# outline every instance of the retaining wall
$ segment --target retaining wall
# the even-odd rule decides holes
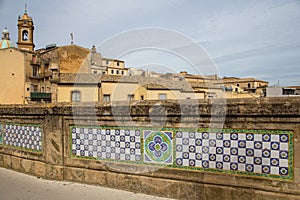
[[[300,199],[300,145],[299,141],[300,129],[300,98],[265,98],[259,99],[184,101],[146,101],[126,103],[122,102],[112,104],[41,104],[22,106],[13,105],[9,106],[0,106],[0,130],[0,166],[47,179],[73,181],[162,196],[183,199]]]

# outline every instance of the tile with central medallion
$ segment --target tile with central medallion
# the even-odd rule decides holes
[[[144,130],[143,135],[144,133],[144,161],[146,162],[164,164],[172,164],[173,162],[172,138],[172,132],[170,131],[160,131]]]

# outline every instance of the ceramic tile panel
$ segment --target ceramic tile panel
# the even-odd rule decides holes
[[[0,124],[0,144],[3,144],[3,133],[2,124]]]
[[[108,159],[114,161],[118,161],[133,162],[138,164],[151,165],[157,165],[186,170],[196,170],[231,174],[235,175],[261,177],[275,179],[284,179],[289,180],[293,178],[293,134],[289,131],[249,130],[215,129],[211,130],[207,129],[201,129],[195,130],[184,128],[165,128],[158,130],[154,128],[144,127],[99,127],[71,126],[71,152],[73,156],[101,159]]]
[[[38,151],[42,151],[42,129],[40,125],[24,124],[13,124],[9,123],[9,124],[4,123],[3,125],[2,123],[2,142],[4,145],[11,146],[16,148],[20,148],[29,150]]]
[[[231,133],[217,132],[188,132],[176,131],[176,156],[175,165],[177,166],[198,168],[219,170],[230,173],[237,174],[257,175],[273,177],[283,177],[290,178],[292,171],[292,156],[290,134],[285,132],[274,134],[268,132],[256,133],[249,132],[245,133],[229,132]]]
[[[139,162],[142,160],[141,143],[141,130],[110,128],[95,128],[71,127],[72,137],[72,154],[76,156],[86,157],[90,157],[102,159],[110,159],[124,161],[130,161]]]
[[[145,130],[143,131],[144,137],[144,161],[146,162],[153,163],[168,164],[172,164],[173,162],[172,133],[171,131],[157,131]]]

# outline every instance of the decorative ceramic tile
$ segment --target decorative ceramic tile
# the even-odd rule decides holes
[[[172,164],[173,162],[173,158],[172,137],[172,132],[168,131],[158,131],[144,130],[144,161],[147,162],[151,162],[165,164]]]
[[[2,130],[3,132],[2,128],[2,124],[0,124],[0,144],[3,144],[3,135]]]
[[[219,129],[210,130],[208,129],[198,129],[197,131],[186,128],[182,129],[178,128],[165,128],[161,130],[147,127],[101,127],[71,126],[71,151],[73,156],[79,157],[103,159],[109,159],[113,161],[128,161],[140,164],[155,165],[167,165],[165,166],[185,170],[201,170],[219,173],[233,174],[237,175],[289,180],[293,178],[293,133],[288,131],[241,130]]]
[[[292,172],[291,168],[292,160],[290,139],[290,135],[284,132],[282,133],[272,134],[267,132],[259,133],[239,133],[233,132],[229,133],[217,132],[187,132],[177,131],[175,136],[176,138],[176,155],[175,166],[191,167],[195,167],[207,169],[222,170],[228,172],[235,172],[256,175],[254,174],[265,175],[283,176],[290,177]]]
[[[42,150],[42,130],[40,126],[38,125],[31,125],[11,124],[4,124],[2,134],[3,132],[3,144],[8,145],[14,147],[23,148],[31,150],[40,151]]]
[[[85,157],[91,157],[101,159],[109,159],[125,161],[131,161],[138,162],[142,161],[141,144],[141,134],[140,130],[124,129],[120,129],[97,127],[99,128],[71,127],[72,135],[72,154],[76,156]]]

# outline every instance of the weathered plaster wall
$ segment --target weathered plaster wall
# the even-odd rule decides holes
[[[72,96],[71,98],[72,91],[79,91],[80,93],[80,101],[83,102],[89,102],[98,101],[99,97],[99,89],[97,85],[82,85],[78,84],[76,85],[59,85],[57,90],[58,102],[71,102],[72,100]]]
[[[24,87],[26,75],[25,72],[25,57],[23,53],[17,50],[13,49],[0,49],[0,57],[1,61],[0,66],[0,82],[1,86],[0,97],[0,104],[7,104],[11,103],[18,104],[23,104],[25,101],[25,89]]]
[[[300,98],[272,98],[254,100],[238,99],[240,100],[192,101],[181,102],[175,101],[162,102],[152,101],[132,102],[129,106],[125,104],[73,104],[46,104],[26,106],[0,106],[2,136],[7,133],[6,125],[16,126],[14,130],[20,129],[25,131],[27,127],[41,127],[42,150],[34,150],[6,145],[4,139],[0,149],[0,166],[22,172],[49,179],[74,181],[139,192],[182,199],[300,199],[300,145],[299,141],[300,127]],[[81,157],[72,154],[72,128],[78,127],[94,128],[98,126],[113,127],[141,127],[148,131],[153,128],[171,128],[175,133],[178,128],[219,128],[239,130],[274,130],[291,131],[291,140],[292,150],[289,154],[293,162],[291,178],[286,179],[282,176],[257,176],[250,173],[238,174],[229,170],[220,172],[207,170],[187,168],[176,168],[161,164],[126,162],[120,162],[113,159],[98,159],[91,157]],[[31,135],[37,134],[35,129],[28,128]],[[222,115],[226,110],[226,117]]]

